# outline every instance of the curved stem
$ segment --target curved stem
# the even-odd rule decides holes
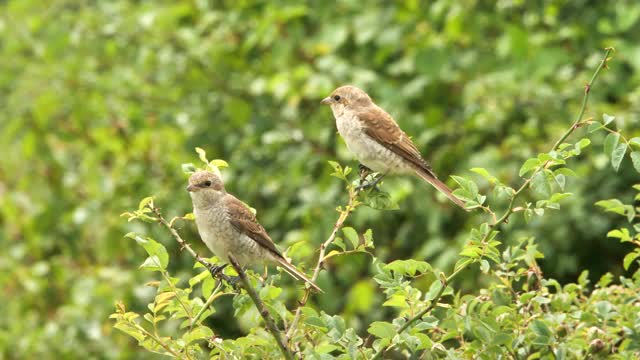
[[[251,285],[244,271],[233,255],[229,255],[229,262],[234,268],[238,274],[245,290],[246,290],[266,324],[267,328],[273,336],[285,359],[290,360],[295,360],[294,356],[292,352],[289,348],[275,322],[271,316],[264,303]]]

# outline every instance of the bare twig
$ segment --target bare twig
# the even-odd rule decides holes
[[[607,69],[607,62],[610,60],[609,55],[613,50],[613,48],[605,48],[605,53],[603,58],[595,71],[588,84],[585,85],[584,95],[582,105],[575,121],[555,143],[550,151],[557,150],[560,145],[579,127],[585,112],[590,92],[594,83],[603,67]],[[457,275],[469,265],[476,261],[469,259],[468,261],[457,267],[451,275],[445,278],[441,272],[441,279],[442,287],[436,296],[429,305],[428,307],[411,317],[407,321],[397,332],[401,333],[406,330],[416,321],[424,316],[434,308],[443,294],[447,284],[453,280]],[[512,196],[509,204],[503,215],[492,224],[492,228],[508,221],[509,216],[514,212],[514,204],[519,195],[524,191],[537,173],[546,169],[552,164],[548,161],[542,166],[535,170],[531,176],[516,190]],[[382,357],[385,352],[393,348],[395,344],[391,344],[375,353],[372,359],[378,359]],[[481,242],[484,243],[489,237],[492,231],[488,231],[485,235]]]
[[[237,272],[244,288],[248,293],[266,324],[267,328],[271,333],[275,339],[285,359],[289,360],[293,360],[294,356],[287,344],[280,331],[277,327],[267,308],[251,285],[244,271],[233,255],[229,255],[229,262]]]
[[[345,221],[351,213],[359,205],[357,198],[360,191],[350,186],[349,191],[349,199],[345,209],[341,211],[337,220],[329,237],[321,244],[319,254],[318,260],[311,279],[315,283],[324,264],[326,250],[330,244],[334,241],[338,232],[343,226]],[[286,334],[287,339],[291,338],[295,330],[300,319],[302,308],[306,305],[311,293],[311,288],[307,288],[297,309],[293,320]]]

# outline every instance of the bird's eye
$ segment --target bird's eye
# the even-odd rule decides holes
[[[208,180],[206,181],[202,184],[206,187],[208,187],[212,185],[212,182]]]
[[[335,101],[339,101],[341,98],[341,96],[340,95],[336,95],[333,97]]]

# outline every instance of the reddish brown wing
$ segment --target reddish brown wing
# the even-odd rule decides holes
[[[276,255],[282,257],[281,253],[277,250],[274,243],[265,230],[258,222],[255,216],[246,205],[232,195],[226,195],[224,200],[231,224],[235,228],[241,233],[245,234]]]
[[[359,118],[363,121],[365,128],[364,132],[370,137],[396,154],[400,156],[412,164],[418,169],[423,170],[435,178],[437,177],[429,165],[425,162],[420,153],[409,137],[400,128],[389,114],[377,106],[369,108],[365,111],[358,113]]]

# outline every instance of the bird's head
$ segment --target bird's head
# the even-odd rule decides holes
[[[213,172],[209,171],[198,171],[190,176],[187,188],[194,203],[198,205],[210,205],[226,194],[223,182],[220,177]]]
[[[335,114],[342,113],[345,109],[360,108],[371,106],[373,103],[368,94],[362,90],[352,85],[345,85],[336,89],[327,97],[322,100],[320,104],[329,105],[334,113]]]

